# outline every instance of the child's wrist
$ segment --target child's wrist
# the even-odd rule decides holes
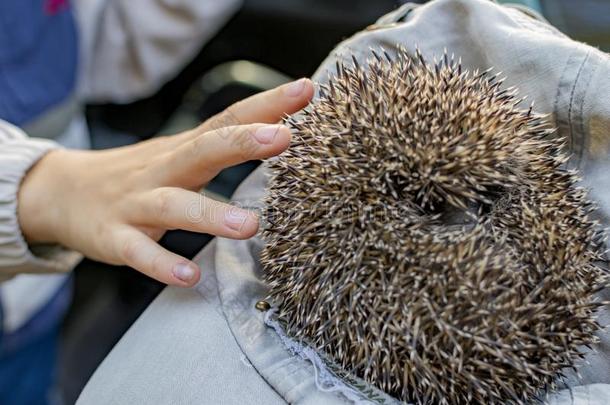
[[[52,243],[57,242],[54,218],[63,205],[60,201],[54,201],[58,193],[57,187],[61,187],[61,183],[70,180],[59,178],[53,174],[59,173],[58,163],[65,160],[64,154],[68,151],[60,150],[53,150],[46,154],[30,169],[24,177],[18,192],[17,206],[17,216],[21,231],[26,241],[31,244],[40,243]]]

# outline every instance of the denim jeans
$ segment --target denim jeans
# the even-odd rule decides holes
[[[54,327],[33,341],[15,351],[0,355],[0,403],[4,405],[52,405],[51,393],[55,382],[58,335],[58,327]]]
[[[51,405],[55,403],[52,397],[56,374],[58,343],[58,339],[61,322],[70,302],[72,294],[72,279],[69,278],[44,307],[25,324],[16,331],[9,333],[0,330],[0,405]],[[0,326],[2,320],[0,315]]]

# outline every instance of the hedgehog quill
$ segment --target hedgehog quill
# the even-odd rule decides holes
[[[289,150],[269,164],[272,175],[266,199],[269,214],[263,234],[266,244],[261,257],[265,277],[270,286],[269,301],[278,308],[278,317],[289,337],[308,344],[346,372],[364,380],[400,400],[423,404],[520,404],[536,400],[544,390],[554,388],[564,369],[576,367],[582,356],[580,348],[595,343],[600,326],[594,317],[601,304],[595,294],[608,285],[602,234],[591,217],[593,207],[574,172],[566,170],[562,144],[543,117],[520,107],[521,100],[514,89],[504,89],[498,75],[467,71],[446,54],[441,61],[429,66],[419,52],[413,57],[401,49],[396,56],[373,52],[367,65],[338,65],[336,76],[320,88],[320,97],[302,114],[288,119],[296,138]]]

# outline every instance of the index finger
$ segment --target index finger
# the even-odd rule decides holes
[[[255,95],[234,104],[222,112],[211,118],[198,127],[195,132],[202,133],[220,129],[225,127],[257,123],[266,123],[273,124],[278,122],[286,115],[292,114],[302,109],[310,102],[314,92],[314,88],[313,83],[308,79],[304,78]]]

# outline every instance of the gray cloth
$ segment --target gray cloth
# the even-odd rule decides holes
[[[197,288],[200,304],[189,301],[198,299],[193,292],[167,288],[131,329],[95,373],[78,402],[82,404],[156,403],[160,404],[215,403],[231,404],[272,403],[262,385],[274,391],[287,403],[344,403],[346,399],[337,393],[323,392],[316,388],[312,366],[287,351],[274,331],[264,325],[261,313],[253,307],[268,289],[261,280],[261,270],[257,258],[263,242],[256,238],[248,241],[217,240],[197,258],[205,275]],[[484,70],[493,66],[507,77],[506,86],[516,85],[529,100],[536,100],[535,111],[548,114],[562,136],[566,137],[572,165],[583,169],[595,188],[599,177],[588,175],[607,166],[610,138],[610,61],[608,55],[567,38],[533,14],[495,4],[485,0],[437,0],[420,7],[407,5],[380,19],[377,24],[342,43],[321,66],[313,79],[324,83],[333,72],[337,59],[348,63],[352,53],[362,62],[369,57],[368,49],[382,47],[392,53],[399,44],[412,52],[417,45],[428,60],[441,56],[445,48],[462,58],[463,68]],[[589,362],[581,367],[581,377],[570,375],[570,389],[549,396],[550,404],[605,404],[610,396],[610,336],[603,332],[601,343],[586,357]],[[245,206],[259,207],[266,183],[266,169],[260,168],[243,183],[234,196],[235,201]],[[216,307],[224,321],[206,325],[207,314]],[[177,375],[189,380],[180,384],[168,384],[167,380]],[[253,365],[240,365],[232,359],[242,355]],[[228,387],[219,401],[218,386]],[[252,396],[252,387],[261,383],[257,396]],[[605,310],[602,314],[602,323],[610,321]],[[210,353],[209,347],[218,347],[218,353]],[[158,385],[165,387],[161,394],[154,387]]]
[[[126,103],[152,95],[166,82],[177,74],[224,25],[242,5],[243,0],[132,0],[126,1],[104,0],[74,0],[74,6],[78,23],[82,57],[79,95],[87,101],[99,103],[107,102]]]
[[[219,299],[214,269],[215,240],[196,258],[201,263],[206,263],[203,268],[205,282],[199,287],[206,293],[202,296],[195,291],[168,287],[155,302],[135,323],[131,331],[148,330],[152,333],[128,333],[108,357],[106,364],[129,364],[129,367],[116,367],[110,372],[97,373],[95,384],[101,389],[85,390],[80,399],[79,403],[122,404],[193,404],[204,402],[212,404],[245,403],[251,398],[251,403],[280,404],[284,402],[278,395],[257,373],[240,350],[226,325]],[[165,321],[158,324],[159,317]],[[172,364],[181,366],[172,368]]]

